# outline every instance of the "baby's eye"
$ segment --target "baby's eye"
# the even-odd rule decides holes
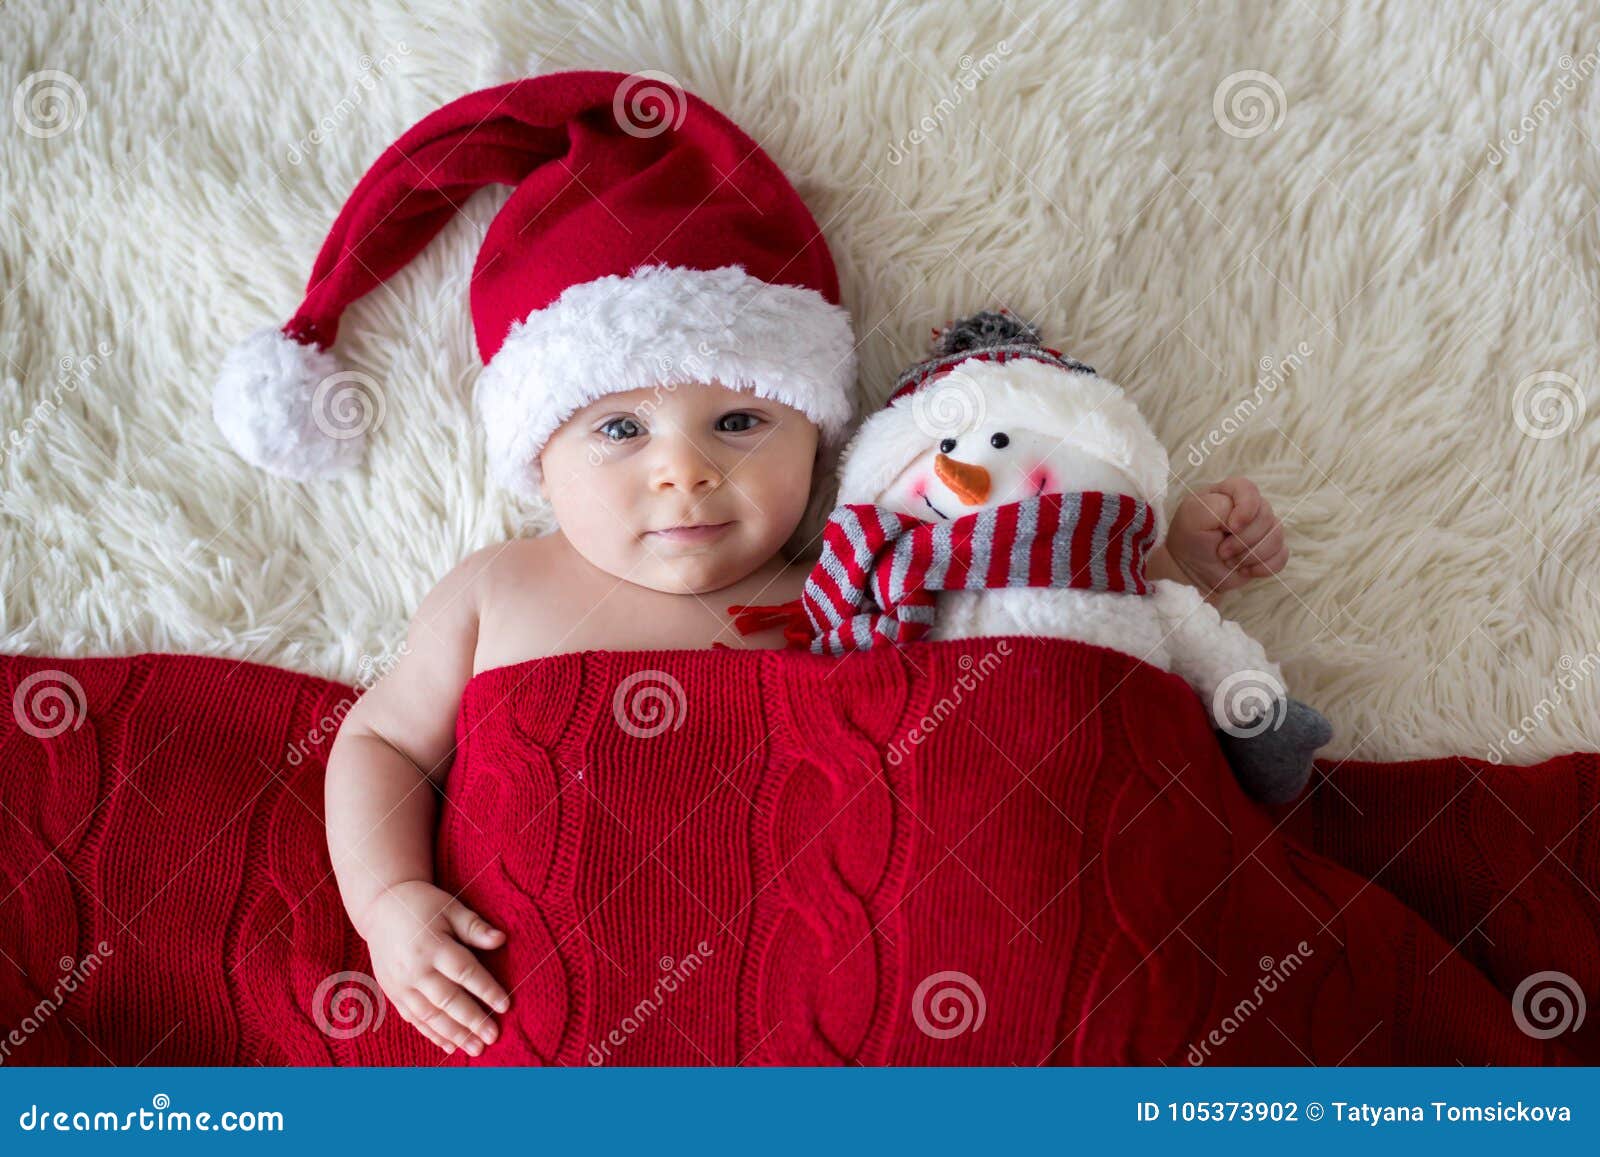
[[[723,415],[718,421],[718,428],[724,432],[748,432],[763,420],[758,415],[748,412],[739,411]],[[731,427],[722,425],[728,422],[734,423]]]
[[[644,433],[643,429],[635,418],[624,416],[608,419],[599,429],[599,432],[614,442],[630,439]]]

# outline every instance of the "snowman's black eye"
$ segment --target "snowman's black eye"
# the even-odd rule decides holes
[[[953,451],[957,444],[956,439],[950,438],[945,438],[939,444],[939,449],[941,453],[947,454]]]
[[[1004,449],[1009,443],[1009,438],[1007,434],[1000,432],[991,436],[990,442],[993,447],[997,449]]]

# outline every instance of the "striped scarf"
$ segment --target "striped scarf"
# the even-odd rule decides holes
[[[1086,491],[1050,494],[980,510],[952,520],[927,521],[874,504],[846,504],[835,509],[824,530],[822,555],[806,582],[799,603],[767,607],[731,606],[743,634],[788,620],[790,641],[826,656],[869,647],[880,641],[907,643],[923,637],[934,624],[937,592],[1012,587],[1068,588],[1146,594],[1145,559],[1157,533],[1153,511],[1147,504],[1126,494]],[[809,622],[809,632],[794,629],[801,608]]]

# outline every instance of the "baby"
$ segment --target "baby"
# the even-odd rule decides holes
[[[818,427],[802,412],[754,393],[703,384],[612,393],[577,411],[554,432],[541,453],[541,489],[560,526],[545,538],[512,540],[471,554],[425,597],[410,626],[407,650],[396,668],[361,697],[345,718],[330,755],[327,774],[327,830],[337,881],[352,922],[368,943],[375,976],[403,1018],[448,1053],[459,1047],[476,1057],[499,1033],[489,1009],[504,1013],[511,997],[471,951],[501,946],[505,935],[432,882],[436,796],[451,764],[458,708],[466,681],[480,671],[566,651],[785,646],[779,626],[743,635],[732,629],[728,606],[797,599],[810,566],[782,552],[804,516],[819,448]],[[1232,478],[1185,497],[1172,518],[1165,546],[1150,559],[1149,574],[1195,584],[1210,599],[1283,568],[1288,556],[1281,524],[1253,483]]]
[[[478,188],[515,186],[483,234],[469,293],[474,334],[484,368],[473,394],[495,480],[522,497],[548,499],[561,529],[540,540],[515,540],[473,553],[439,583],[416,611],[401,662],[347,713],[330,753],[325,785],[329,854],[348,915],[369,946],[375,976],[401,1016],[442,1049],[480,1054],[511,998],[472,951],[500,947],[506,936],[432,882],[436,798],[450,768],[462,691],[475,673],[557,653],[599,649],[780,648],[788,642],[781,626],[740,634],[729,606],[786,603],[798,597],[810,568],[799,559],[814,473],[848,434],[857,374],[856,339],[822,230],[774,160],[722,113],[657,73],[544,73],[462,96],[418,121],[375,161],[345,203],[315,260],[303,300],[287,323],[255,330],[227,353],[212,396],[212,416],[234,450],[261,469],[304,481],[353,467],[384,407],[361,389],[371,376],[341,369],[332,349],[345,311],[408,265]],[[1147,572],[1195,585],[1209,598],[1282,568],[1288,558],[1279,521],[1251,483],[1235,478],[1187,496]]]

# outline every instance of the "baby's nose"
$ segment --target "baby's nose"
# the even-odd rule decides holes
[[[657,457],[653,480],[654,486],[659,489],[676,488],[692,492],[718,484],[723,474],[710,456],[689,438],[669,436],[661,440],[656,447]]]

